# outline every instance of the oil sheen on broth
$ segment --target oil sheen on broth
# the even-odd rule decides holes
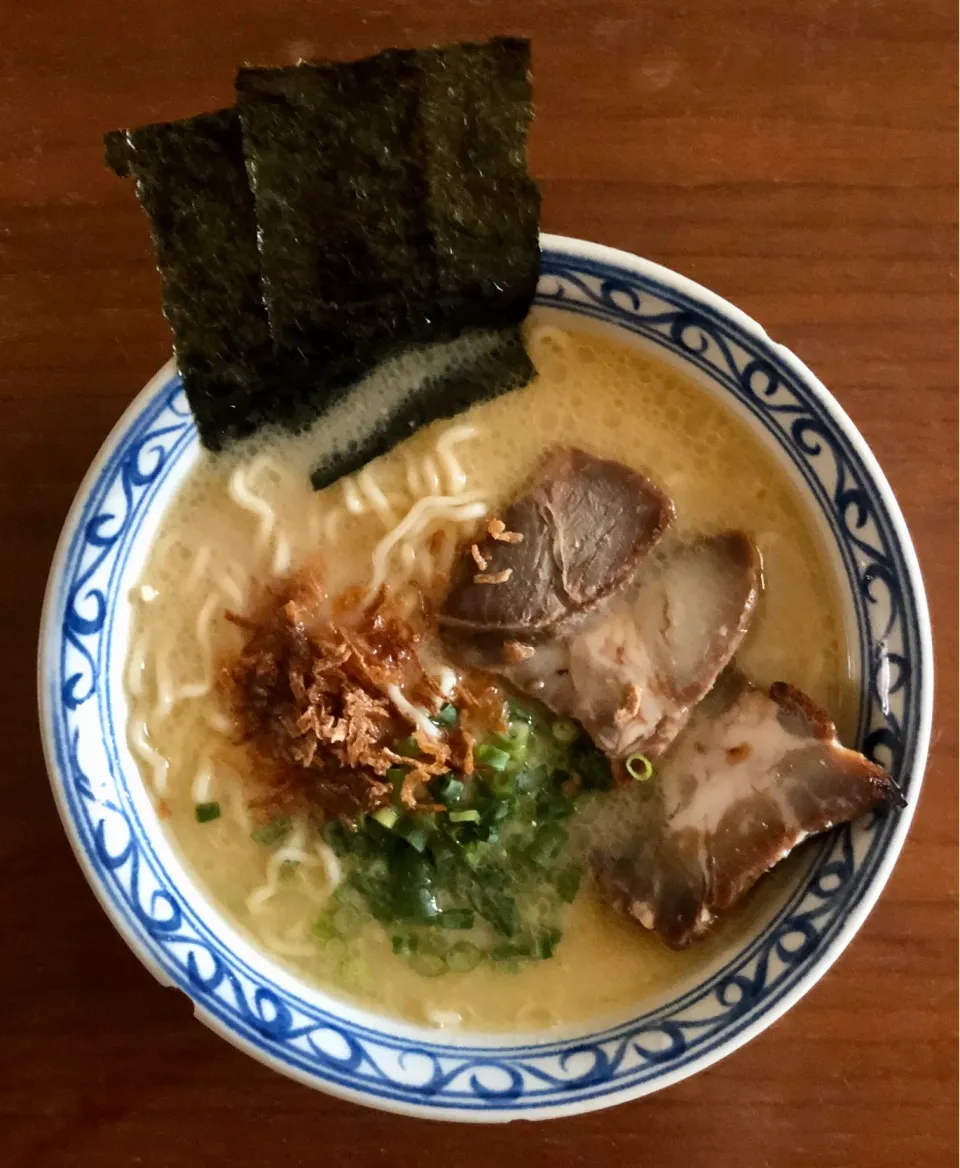
[[[389,936],[373,921],[352,942],[315,940],[308,927],[330,894],[330,862],[318,853],[303,823],[274,849],[253,841],[241,776],[249,758],[230,739],[230,725],[213,683],[216,661],[232,648],[236,631],[222,616],[226,609],[242,610],[258,586],[321,555],[331,589],[370,583],[372,549],[424,493],[459,499],[391,551],[388,580],[440,571],[481,511],[492,514],[516,493],[553,443],[572,444],[643,470],[668,490],[675,502],[679,532],[741,528],[755,537],[763,555],[765,588],[756,620],[737,658],[760,684],[788,678],[833,713],[843,735],[854,716],[842,621],[829,567],[791,482],[745,425],[691,381],[662,363],[606,337],[555,327],[534,314],[527,339],[540,375],[528,387],[425,429],[351,479],[317,494],[309,488],[310,437],[277,437],[241,448],[228,458],[201,457],[166,514],[134,597],[136,608],[128,671],[130,745],[175,844],[205,890],[263,949],[306,979],[382,1011],[437,1025],[482,1029],[542,1027],[623,1009],[692,975],[763,913],[791,873],[777,871],[709,941],[678,954],[594,902],[586,884],[569,910],[557,956],[509,972],[485,963],[470,972],[424,978],[391,951]],[[216,800],[222,817],[204,825],[195,821],[195,803]],[[445,531],[444,549],[427,552],[427,538],[436,530]]]

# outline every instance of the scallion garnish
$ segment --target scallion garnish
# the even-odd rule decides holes
[[[394,830],[399,835],[416,851],[422,853],[433,830],[433,823],[424,814],[413,814],[401,818],[395,825]]]
[[[495,746],[485,744],[477,747],[474,753],[476,763],[496,771],[503,771],[511,761],[510,755],[505,751]]]
[[[536,954],[538,958],[542,960],[552,958],[558,945],[562,935],[559,929],[548,929],[536,938]]]
[[[562,718],[555,721],[552,726],[551,731],[554,739],[562,744],[567,745],[572,743],[580,736],[580,728],[577,723],[569,719]]]
[[[533,720],[533,712],[526,706],[513,700],[509,700],[507,704],[508,715],[511,722],[520,721],[531,723]]]
[[[394,749],[395,753],[404,757],[415,758],[420,756],[421,752],[415,736],[409,736],[395,744]]]
[[[440,927],[455,930],[468,930],[473,928],[474,922],[474,912],[468,909],[444,910],[440,915],[439,920]]]
[[[458,720],[458,708],[451,703],[445,703],[436,714],[433,715],[432,720],[436,725],[447,728],[455,726]]]
[[[483,952],[476,946],[463,941],[455,943],[448,953],[446,959],[448,969],[453,972],[468,972],[477,966],[483,957]]]
[[[411,967],[419,974],[426,977],[439,976],[448,971],[447,963],[444,958],[434,954],[414,952],[408,959]]]
[[[447,807],[452,809],[460,806],[465,799],[465,785],[463,781],[457,779],[452,775],[440,777],[434,789],[438,799]]]
[[[537,866],[546,867],[550,865],[559,857],[567,842],[567,833],[565,829],[555,824],[547,824],[544,828],[539,829],[529,850],[529,857]]]
[[[507,731],[503,734],[495,734],[491,740],[492,745],[504,751],[515,761],[520,763],[524,762],[528,750],[531,733],[531,724],[521,721],[516,721],[511,723]]]
[[[329,944],[353,935],[368,916],[386,928],[394,951],[425,977],[449,971],[466,972],[484,960],[515,962],[550,959],[560,940],[564,907],[576,898],[582,873],[569,857],[568,820],[584,790],[610,786],[610,767],[574,720],[553,717],[520,703],[510,703],[508,728],[480,739],[473,752],[476,769],[469,774],[452,771],[427,778],[425,785],[431,796],[429,809],[408,808],[401,804],[402,787],[420,752],[414,737],[399,741],[394,749],[405,757],[383,776],[395,788],[390,805],[349,821],[330,820],[322,832],[344,864],[334,904],[349,905],[351,911],[334,911],[315,922],[313,935]],[[290,828],[289,821],[279,820],[258,829],[255,838],[273,843]],[[456,707],[446,702],[432,717],[438,727],[454,726],[459,720]],[[471,931],[470,941],[456,939]]]
[[[256,843],[267,845],[274,844],[284,837],[291,829],[292,823],[288,816],[280,816],[257,828],[251,833],[251,837]]]
[[[643,754],[637,753],[628,757],[625,764],[628,774],[635,780],[639,782],[644,782],[651,778],[653,774],[653,766],[649,759]]]
[[[576,896],[580,886],[582,876],[580,868],[573,865],[562,870],[558,875],[555,882],[555,886],[558,896],[566,903],[572,903]]]
[[[221,808],[219,802],[214,801],[195,804],[195,816],[198,823],[205,823],[213,821],[219,818],[221,814]]]
[[[372,813],[372,818],[384,828],[388,830],[392,829],[395,825],[399,817],[399,813],[396,808],[390,807],[384,807]]]

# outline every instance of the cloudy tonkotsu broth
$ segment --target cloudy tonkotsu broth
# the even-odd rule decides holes
[[[528,387],[424,430],[350,479],[317,494],[309,487],[310,442],[303,438],[277,437],[221,458],[202,457],[168,511],[133,598],[136,608],[128,671],[130,744],[171,835],[205,891],[265,950],[306,979],[389,1013],[439,1025],[479,1028],[534,1027],[575,1020],[627,1006],[689,974],[754,917],[771,894],[771,881],[711,941],[682,953],[670,952],[656,937],[621,921],[594,901],[585,883],[569,911],[557,956],[508,972],[486,963],[468,973],[423,978],[391,950],[389,936],[373,920],[349,943],[312,937],[309,924],[327,900],[336,864],[305,819],[274,847],[254,842],[243,780],[250,756],[232,741],[230,719],[214,684],[216,665],[237,644],[238,630],[222,617],[226,608],[243,612],[259,585],[321,556],[332,592],[349,585],[371,586],[373,550],[423,496],[434,494],[449,501],[422,507],[381,563],[392,586],[412,577],[425,583],[448,567],[455,543],[517,492],[553,443],[569,443],[644,471],[669,492],[677,506],[677,531],[707,532],[739,527],[754,537],[763,555],[765,591],[738,660],[761,684],[787,677],[832,713],[844,735],[853,719],[841,616],[824,555],[788,479],[746,426],[680,373],[605,337],[539,324],[535,315],[527,339],[540,376]],[[223,812],[215,822],[197,823],[194,805],[217,800]],[[446,533],[442,548],[428,539],[437,530]]]

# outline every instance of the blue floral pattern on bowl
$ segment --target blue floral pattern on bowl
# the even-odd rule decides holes
[[[307,990],[232,949],[158,855],[148,806],[133,796],[140,775],[122,760],[122,727],[115,724],[116,678],[110,677],[111,643],[124,575],[137,533],[171,470],[198,441],[179,381],[172,373],[118,428],[66,526],[47,597],[40,671],[42,718],[52,780],[65,823],[92,885],[121,932],[157,976],[187,992],[203,1018],[237,1044],[297,1078],[362,1102],[442,1118],[498,1119],[586,1110],[644,1093],[705,1065],[779,1016],[838,954],[876,897],[905,834],[910,814],[880,815],[827,836],[799,884],[764,930],[722,967],[676,999],[600,1032],[517,1042],[478,1037],[473,1045],[435,1040],[430,1033],[320,1007]],[[640,260],[575,242],[545,236],[537,303],[626,329],[706,377],[758,420],[801,476],[835,539],[856,613],[863,689],[859,731],[860,748],[890,769],[914,805],[929,733],[929,635],[924,598],[908,538],[883,477],[842,415],[803,367],[737,311],[698,287]]]

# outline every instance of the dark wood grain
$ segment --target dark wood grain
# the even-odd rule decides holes
[[[231,1165],[523,1164],[528,1168],[649,1164],[738,1168],[953,1166],[956,1162],[957,583],[956,372],[956,6],[953,0],[681,0],[449,0],[445,3],[214,0],[7,0],[0,18],[0,479],[3,814],[0,818],[0,1164],[33,1168]],[[917,543],[933,609],[939,672],[935,737],[923,796],[906,848],[883,898],[847,954],[786,1018],[720,1065],[650,1099],[576,1120],[475,1130],[398,1119],[337,1102],[273,1075],[193,1022],[187,1000],[157,987],[107,923],[72,858],[51,801],[35,728],[33,661],[43,583],[60,524],[89,460],[128,400],[169,354],[144,222],[128,189],[102,167],[100,137],[105,128],[188,114],[229,100],[234,65],[336,55],[496,32],[533,36],[538,106],[531,165],[543,188],[544,227],[636,251],[699,280],[746,309],[817,371],[866,435],[897,492]]]

